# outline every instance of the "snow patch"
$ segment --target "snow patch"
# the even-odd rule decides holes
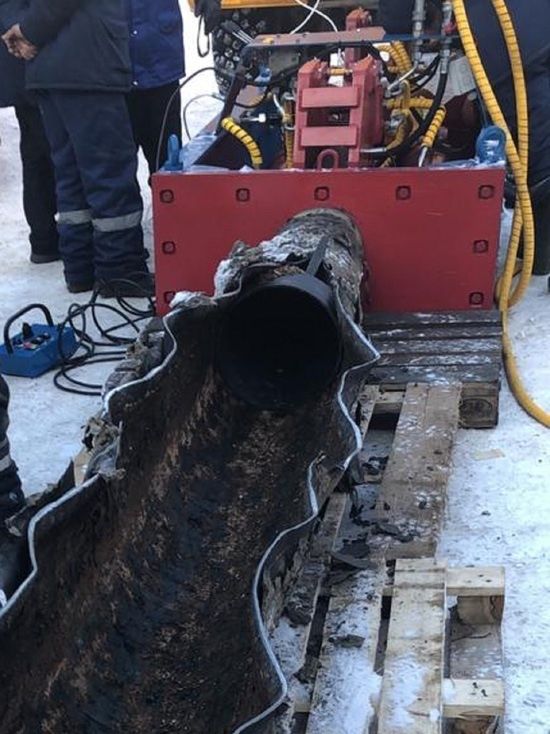
[[[180,307],[189,306],[203,302],[207,298],[204,294],[193,291],[180,291],[175,294],[170,303],[170,309],[174,309]]]
[[[415,658],[411,655],[406,655],[393,663],[391,673],[384,672],[390,679],[385,690],[387,707],[390,712],[389,723],[394,734],[401,734],[401,732],[408,732],[415,722],[415,717],[413,713],[414,707],[423,691],[426,669],[419,665]]]

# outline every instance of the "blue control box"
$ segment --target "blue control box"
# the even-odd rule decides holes
[[[4,344],[0,345],[0,373],[17,376],[35,378],[60,365],[63,360],[74,354],[78,346],[72,327],[66,326],[60,332],[60,326],[54,324],[48,309],[41,304],[33,304],[13,315],[6,323],[4,330]],[[42,310],[46,317],[46,323],[24,323],[22,331],[14,336],[10,336],[10,328],[14,321],[29,311],[36,308]]]

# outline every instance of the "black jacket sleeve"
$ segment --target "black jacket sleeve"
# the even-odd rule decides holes
[[[31,6],[21,19],[20,24],[22,32],[26,39],[35,45],[41,47],[55,38],[61,29],[70,19],[75,12],[84,4],[85,0],[32,0]]]
[[[19,22],[26,11],[28,4],[25,0],[0,0],[0,33],[4,33],[15,24]]]

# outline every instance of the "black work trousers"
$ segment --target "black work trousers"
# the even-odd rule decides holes
[[[109,281],[147,272],[141,224],[142,214],[142,202],[136,177],[137,158],[124,94],[115,92],[88,92],[49,90],[40,93],[39,100],[55,167],[58,209],[58,225],[65,277],[68,284],[92,284],[94,280]]]
[[[531,63],[525,74],[529,108],[529,133],[530,137],[529,154],[529,185],[533,187],[550,177],[550,51]],[[509,77],[495,86],[495,91],[504,115],[513,135],[517,138],[517,123],[515,99],[515,92],[512,78]],[[547,193],[550,189],[549,185],[544,192]]]
[[[23,202],[25,215],[30,229],[30,243],[33,254],[40,255],[56,254],[58,250],[58,236],[55,216],[57,209],[56,203],[54,171],[48,144],[39,107],[27,102],[14,106],[20,129],[20,150],[23,174]]]
[[[176,134],[181,141],[182,128],[181,123],[181,98],[177,91],[180,83],[176,81],[159,87],[133,91],[127,95],[127,101],[134,137],[137,147],[142,149],[148,164],[150,174],[154,173],[157,169],[163,165],[167,157],[167,143],[170,135]],[[159,149],[159,144],[165,113],[167,118]],[[173,96],[172,103],[167,111],[168,103]],[[159,163],[157,167],[157,155]]]

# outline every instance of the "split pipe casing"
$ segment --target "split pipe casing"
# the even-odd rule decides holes
[[[165,320],[165,355],[162,362],[145,376],[110,392],[105,401],[104,428],[113,437],[92,462],[89,478],[34,514],[27,528],[28,554],[31,570],[0,612],[0,734],[43,731],[49,734],[151,734],[223,734],[269,731],[269,719],[285,698],[286,683],[269,644],[263,582],[285,572],[299,541],[310,534],[318,511],[360,448],[361,438],[350,413],[376,352],[354,322],[362,270],[360,239],[351,220],[339,212],[323,211],[300,215],[272,240],[252,249],[240,244],[218,270],[216,297],[182,294],[179,305]],[[261,410],[238,397],[218,372],[220,338],[233,305],[258,286],[281,277],[301,275],[323,234],[332,238],[322,265],[335,302],[334,314],[341,341],[341,360],[337,373],[325,387],[287,412]]]

